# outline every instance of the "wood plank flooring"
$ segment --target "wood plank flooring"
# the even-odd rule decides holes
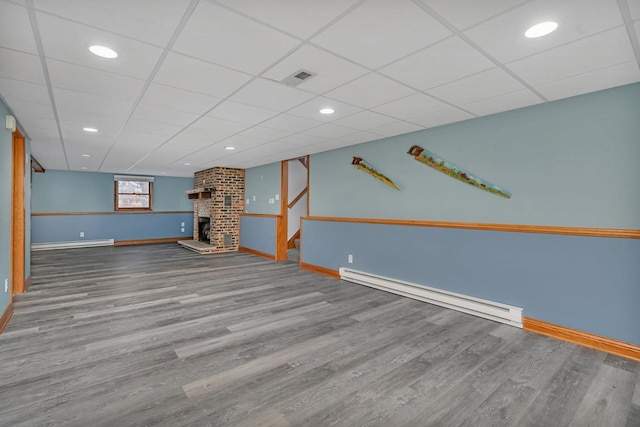
[[[277,263],[247,254],[198,255],[175,244],[74,249],[33,252],[32,285],[28,294],[15,296],[15,315],[0,338],[0,426],[12,426],[475,426],[640,426],[640,363],[435,306],[299,270],[294,262]]]

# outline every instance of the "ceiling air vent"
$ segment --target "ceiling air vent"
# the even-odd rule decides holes
[[[286,77],[279,82],[288,86],[297,86],[303,82],[317,75],[317,73],[302,69],[301,69]]]

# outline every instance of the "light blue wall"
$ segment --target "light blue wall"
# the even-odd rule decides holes
[[[310,214],[317,216],[361,217],[566,226],[640,229],[640,83],[630,85],[395,137],[312,155],[310,173]],[[414,144],[419,145],[497,185],[506,188],[514,195],[509,201],[453,179],[418,162],[405,152]],[[361,157],[400,186],[403,191],[397,191],[350,165],[353,156]]]
[[[269,198],[275,198],[275,195],[280,193],[281,189],[281,164],[278,162],[248,169],[245,171],[245,197],[249,200],[249,204],[245,206],[247,213],[275,214],[280,215],[280,201],[275,201],[274,205],[268,203]],[[256,200],[253,200],[254,195]]]
[[[312,155],[310,174],[311,214],[317,216],[357,217],[605,228],[640,230],[640,83],[621,87],[333,151]],[[332,269],[347,265],[347,254],[354,254],[354,268],[522,307],[526,316],[640,345],[640,315],[636,304],[640,299],[640,240],[569,236],[316,221],[304,221],[301,256],[304,262]],[[406,151],[415,143],[454,163],[514,193],[509,201],[464,184],[416,162]],[[352,156],[362,157],[403,188],[397,192],[350,165]]]
[[[32,216],[33,228],[32,243],[49,243],[70,241],[104,239],[125,240],[136,240],[160,238],[188,237],[193,235],[193,204],[183,192],[193,188],[193,178],[154,177],[153,196],[153,214],[114,214],[114,183],[113,174],[107,173],[77,172],[48,170],[43,174],[34,174],[32,190],[32,210],[37,213],[66,212],[74,213],[91,212],[103,212],[112,214],[102,215]],[[185,231],[181,232],[181,223],[185,223]],[[84,232],[84,238],[79,237],[80,231]],[[159,212],[182,212],[172,214]]]
[[[275,256],[276,252],[276,217],[262,217],[240,216],[240,246],[246,248],[255,250]]]
[[[114,211],[114,185],[113,174],[51,170],[47,169],[45,173],[34,174],[32,189],[32,212],[109,212]]]
[[[158,214],[108,214],[37,216],[32,217],[33,238],[32,243],[48,243],[91,240],[113,239],[117,241],[154,239],[180,237],[189,237],[193,235],[193,213],[160,213]],[[181,223],[185,223],[184,232],[181,231]],[[80,232],[84,232],[84,237],[80,238]]]
[[[0,315],[3,313],[10,302],[10,293],[4,291],[4,282],[10,278],[11,255],[11,221],[12,167],[12,135],[4,126],[0,126]],[[9,112],[4,103],[0,99],[0,117],[5,117]]]
[[[33,212],[114,212],[114,174],[108,173],[78,172],[53,170],[48,170],[43,174],[34,174],[33,181]],[[160,176],[154,178],[153,197],[153,210],[158,211],[184,211],[193,210],[193,204],[183,192],[193,188],[193,178],[165,177]]]
[[[336,270],[342,266],[489,300],[523,307],[525,316],[633,343],[640,345],[640,312],[638,308],[640,291],[640,240],[455,229],[428,227],[305,220],[303,224],[301,258],[303,262]],[[347,264],[348,254],[353,254],[353,264]]]
[[[183,192],[194,188],[194,182],[193,178],[168,177],[160,176],[155,177],[154,185],[153,208],[157,211],[193,211],[193,201],[189,199]]]

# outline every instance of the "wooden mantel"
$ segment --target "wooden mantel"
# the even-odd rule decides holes
[[[211,198],[212,194],[215,190],[215,188],[207,187],[203,188],[197,188],[192,190],[188,190],[184,193],[189,197],[187,198],[191,200],[194,199],[204,199]]]

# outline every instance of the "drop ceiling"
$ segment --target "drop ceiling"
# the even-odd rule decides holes
[[[640,81],[640,0],[217,0],[0,0],[0,94],[31,141],[33,155],[47,169],[180,176],[192,176],[195,171],[215,166],[246,168],[478,117]],[[557,31],[537,39],[524,38],[524,32],[532,25],[549,19],[559,23]],[[318,74],[293,88],[279,82],[302,69]],[[102,59],[88,52],[89,45],[105,45],[119,52],[116,59]],[[319,109],[332,107],[336,113],[324,116]],[[88,135],[82,127],[95,127],[99,132]]]

